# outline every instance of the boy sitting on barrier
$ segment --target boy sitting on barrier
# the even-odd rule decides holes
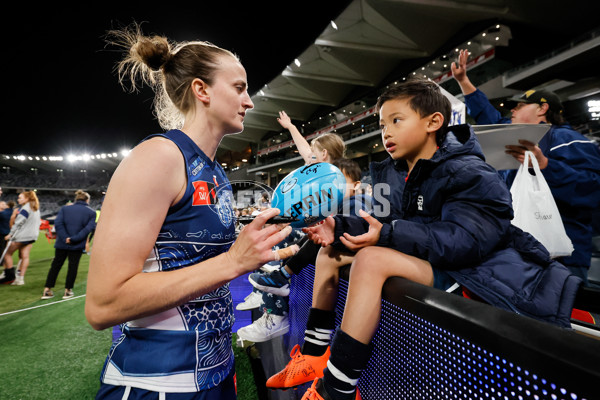
[[[319,225],[304,229],[312,241],[323,246],[317,258],[313,290],[313,301],[307,324],[302,352],[297,345],[286,368],[268,380],[267,387],[287,388],[314,381],[302,399],[355,399],[358,380],[370,357],[372,340],[379,325],[382,287],[389,277],[399,276],[426,285],[445,290],[456,282],[490,304],[567,328],[576,293],[581,281],[560,264],[551,260],[545,248],[530,235],[511,225],[513,214],[509,190],[495,169],[486,163],[477,139],[468,125],[447,127],[452,108],[435,83],[420,78],[393,87],[381,95],[377,103],[384,146],[392,158],[370,165],[375,193],[383,184],[388,186],[384,196],[378,195],[372,216],[362,212],[362,217],[342,216],[330,217]],[[330,336],[334,329],[334,313],[340,267],[351,263],[349,286],[342,323],[330,344]]]

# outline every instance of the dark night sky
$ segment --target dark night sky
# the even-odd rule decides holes
[[[247,70],[251,95],[275,77],[313,42],[332,19],[336,18],[347,6],[348,1],[212,1],[164,2],[159,3],[141,2],[81,2],[76,5],[63,6],[53,2],[38,6],[24,1],[4,17],[3,30],[9,39],[4,43],[3,56],[4,98],[8,106],[3,109],[4,126],[0,148],[1,154],[31,154],[60,155],[85,152],[92,154],[118,150],[123,147],[132,147],[149,134],[161,130],[152,114],[153,92],[147,88],[136,94],[123,91],[113,69],[121,54],[104,47],[103,36],[106,31],[136,21],[141,23],[145,34],[162,34],[175,41],[206,40],[237,53]]]

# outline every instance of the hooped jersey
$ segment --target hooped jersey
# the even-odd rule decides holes
[[[123,334],[113,344],[106,361],[101,380],[107,384],[131,386],[159,392],[192,392],[209,389],[216,386],[227,377],[234,365],[234,359],[231,344],[231,330],[234,320],[232,298],[227,284],[196,299],[161,313],[125,323],[121,327]],[[172,130],[163,134],[150,136],[145,139],[160,136],[170,139],[178,146],[184,158],[187,175],[187,188],[181,200],[169,210],[151,253],[143,266],[144,273],[174,270],[192,265],[227,251],[236,239],[231,186],[221,166],[215,161],[211,161],[189,137],[179,130]]]

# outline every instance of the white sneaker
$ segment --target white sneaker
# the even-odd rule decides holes
[[[278,263],[271,264],[267,263],[260,267],[260,271],[261,270],[265,272],[270,273],[281,268],[281,265]]]
[[[14,278],[16,279],[10,284],[13,285],[19,286],[24,285],[24,277],[20,275],[18,275]]]
[[[241,311],[246,310],[257,308],[261,305],[262,301],[262,294],[256,291],[252,291],[248,296],[246,296],[243,303],[239,303],[236,307],[236,309]]]
[[[251,324],[242,328],[237,331],[237,335],[244,340],[254,342],[263,342],[285,334],[289,331],[289,320],[288,316],[283,316],[275,315],[264,312],[262,316]]]
[[[0,275],[0,280],[5,278],[5,274],[4,269]]]

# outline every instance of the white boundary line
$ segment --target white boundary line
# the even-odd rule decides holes
[[[8,312],[0,314],[0,317],[7,315],[16,313],[24,311],[31,310],[43,307],[60,303],[67,301],[69,301],[83,297],[87,296],[84,294],[85,295],[76,296],[69,299],[66,299],[53,302],[23,309]]]

